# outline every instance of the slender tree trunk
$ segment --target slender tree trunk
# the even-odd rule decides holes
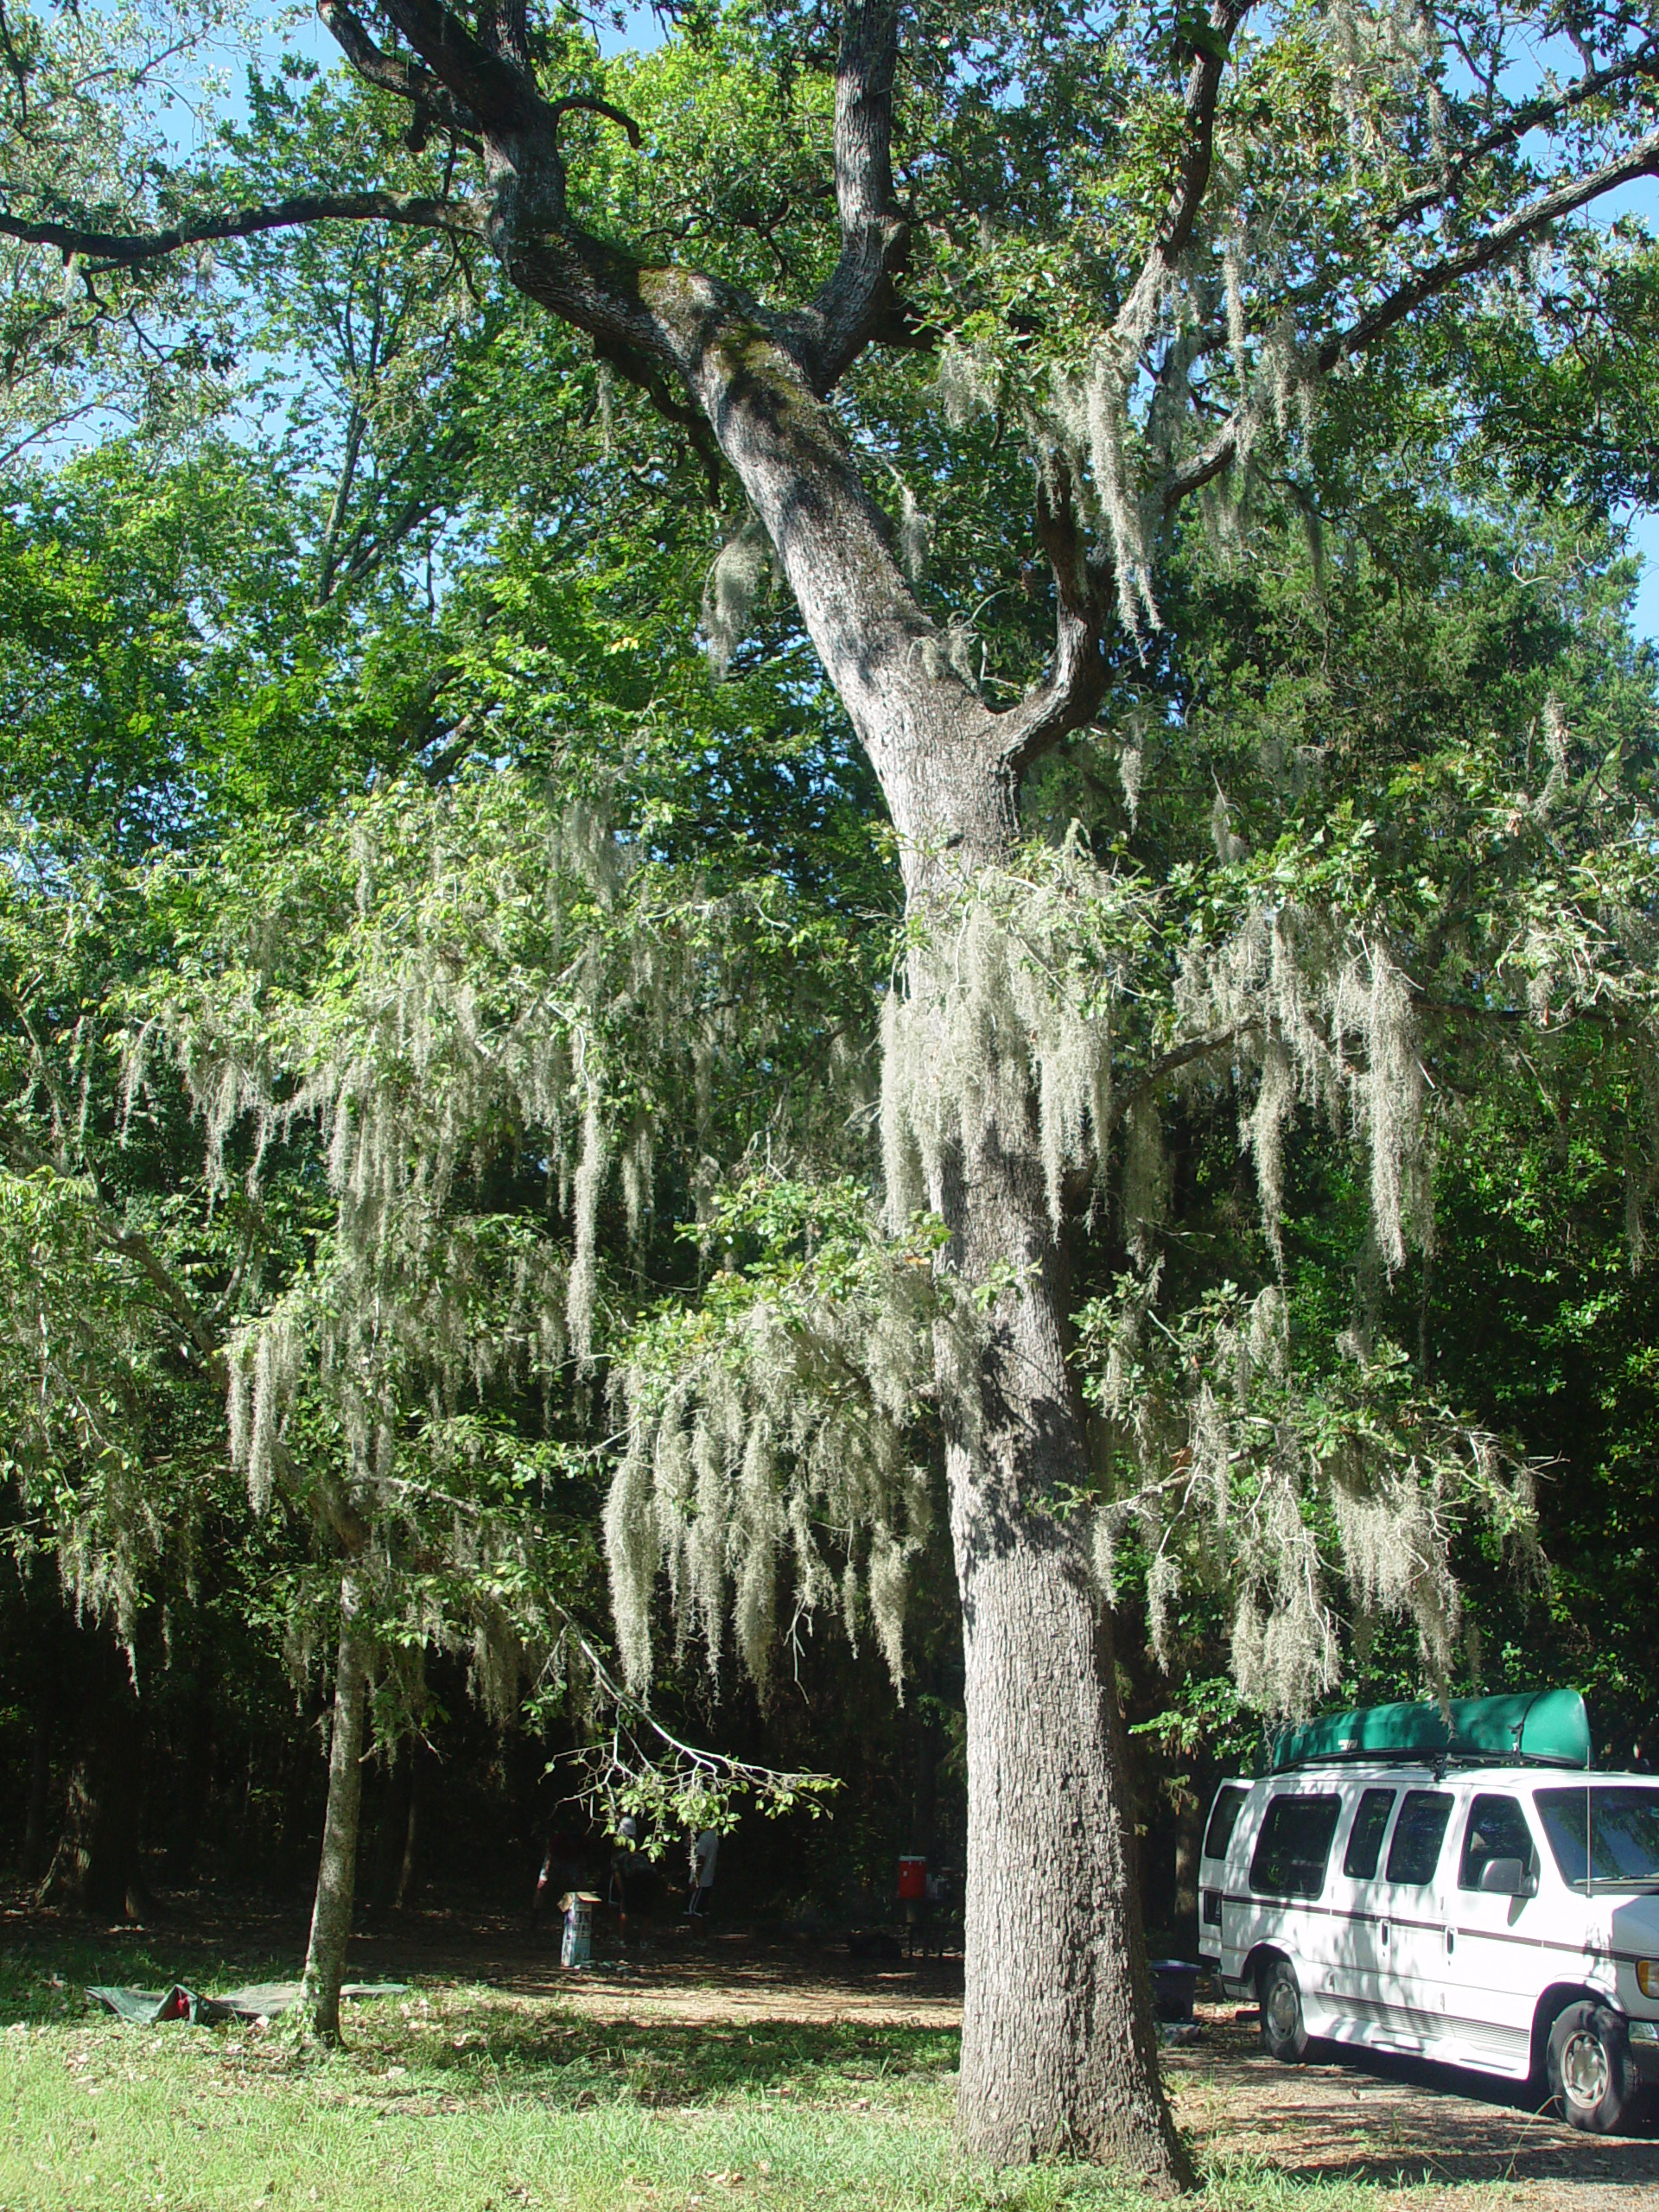
[[[166,1868],[169,1885],[188,1883],[195,1869],[212,1777],[213,1746],[213,1710],[200,1677],[194,1686],[185,1726],[182,1757],[178,1764],[170,1796]]]
[[[26,1885],[39,1882],[47,1861],[46,1837],[50,1786],[52,1734],[50,1709],[41,1705],[31,1732],[29,1767],[21,1877]]]
[[[400,1914],[411,1907],[419,1885],[420,1858],[423,1835],[426,1756],[424,1746],[418,1738],[410,1745],[409,1755],[410,1770],[406,1821],[404,1833],[402,1857],[393,1908]]]
[[[64,1824],[39,1893],[39,1902],[80,1910],[108,1919],[141,1920],[151,1905],[141,1859],[143,1719],[121,1654],[99,1643],[92,1648],[91,1677],[85,1686],[85,1715],[79,1745],[72,1762],[67,1783]]]
[[[321,1853],[300,2002],[311,2012],[315,2034],[331,2043],[340,2037],[340,1997],[351,1929],[355,1881],[369,1650],[358,1621],[358,1595],[353,1577],[348,1573],[341,1579],[341,1616],[329,1758],[329,1776]]]
[[[1198,1879],[1203,1831],[1208,1808],[1208,1797],[1189,1785],[1184,1789],[1177,1809],[1174,1851],[1174,1910],[1176,1923],[1184,1942],[1196,1946],[1199,1904]]]
[[[928,1859],[931,1873],[938,1872],[935,1864],[938,1803],[938,1777],[940,1751],[940,1732],[937,1719],[929,1713],[917,1712],[912,1726],[913,1764],[910,1847],[912,1853]]]
[[[394,1757],[382,1783],[376,1819],[376,1840],[371,1900],[372,1910],[378,1916],[391,1910],[396,1897],[407,1839],[411,1751],[407,1747]]]

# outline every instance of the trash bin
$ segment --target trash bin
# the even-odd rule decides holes
[[[926,1896],[926,1859],[919,1856],[904,1856],[899,1859],[898,1893],[900,1901],[907,1904],[921,1902]]]
[[[562,1897],[561,1904],[563,1914],[563,1929],[561,1948],[561,1966],[565,1968],[578,1968],[590,1963],[593,1915],[599,1900],[596,1893],[570,1891]]]
[[[1160,2022],[1188,2023],[1192,2019],[1195,1993],[1200,1970],[1198,1965],[1184,1961],[1166,1959],[1151,1961],[1155,2015]]]

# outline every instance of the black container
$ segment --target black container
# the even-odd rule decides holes
[[[1200,1969],[1198,1965],[1184,1961],[1167,1959],[1151,1961],[1155,2014],[1159,2021],[1174,2023],[1190,2022],[1193,2017],[1194,1995]]]

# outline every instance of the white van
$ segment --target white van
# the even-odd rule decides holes
[[[1306,1731],[1266,1779],[1224,1783],[1209,1815],[1201,1861],[1199,1948],[1230,1995],[1257,1999],[1263,2040],[1274,2056],[1300,2061],[1312,2037],[1435,2059],[1535,2084],[1540,2098],[1553,2094],[1573,2126],[1601,2133],[1624,2128],[1659,2082],[1659,1778],[1600,1772],[1459,1751],[1373,1752],[1366,1740],[1424,1733],[1396,1725],[1401,1713],[1429,1713],[1443,1736],[1452,1736],[1435,1708],[1392,1707],[1341,1716]],[[1397,1716],[1389,1729],[1365,1726],[1379,1713]]]

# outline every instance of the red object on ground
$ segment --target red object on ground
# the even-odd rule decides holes
[[[920,1901],[925,1895],[926,1874],[926,1859],[922,1857],[901,1857],[899,1862],[899,1898],[905,1902]]]

